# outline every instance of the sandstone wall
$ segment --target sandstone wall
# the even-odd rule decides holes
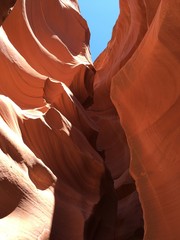
[[[0,240],[32,240],[36,239],[69,240],[141,240],[179,240],[180,196],[179,188],[180,156],[178,144],[180,140],[179,124],[180,120],[180,105],[179,98],[180,88],[179,73],[180,59],[179,2],[175,0],[169,1],[141,0],[120,0],[121,11],[113,30],[112,37],[106,48],[93,64],[91,60],[89,45],[90,34],[86,21],[81,17],[77,0],[26,0],[8,1],[2,0],[0,8],[0,157]]]

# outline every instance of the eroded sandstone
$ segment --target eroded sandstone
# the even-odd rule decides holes
[[[180,54],[179,49],[179,5],[177,1],[120,0],[121,12],[114,27],[112,37],[106,48],[93,65],[89,50],[89,31],[86,21],[81,17],[77,0],[53,0],[49,1],[39,0],[27,0],[7,1],[3,0],[0,7],[0,95],[0,239],[7,240],[19,239],[24,240],[46,239],[59,240],[120,240],[180,240],[179,223],[180,214],[179,171],[179,158],[180,154],[178,144],[180,137],[179,127],[180,115],[179,92],[180,94],[179,73]]]

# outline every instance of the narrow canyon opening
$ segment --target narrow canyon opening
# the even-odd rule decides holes
[[[115,1],[107,0],[106,3],[102,0],[97,1],[95,0],[90,1],[78,0],[78,2],[80,9],[81,14],[87,22],[89,27],[91,36],[90,39],[90,47],[92,59],[92,61],[95,61],[101,53],[106,47],[111,38],[112,34],[112,31],[119,14],[120,10],[119,5],[119,0],[113,0]]]
[[[93,64],[89,49],[90,32],[86,22],[81,15],[77,0],[2,0],[0,4],[0,147],[0,192],[1,196],[0,239],[25,239],[30,240],[48,238],[52,240],[64,239],[69,240],[161,240],[180,239],[179,223],[176,219],[180,219],[179,166],[180,149],[178,144],[180,138],[179,129],[180,86],[179,81],[180,70],[179,49],[179,30],[180,16],[178,12],[179,6],[176,0],[169,1],[157,0],[120,0],[120,13],[109,31],[113,33],[96,56],[91,43],[91,52],[93,56]],[[98,0],[94,4],[88,0],[88,4],[95,9],[99,3],[103,14],[107,6],[104,23],[97,32],[99,39],[105,39],[100,29],[106,29],[111,5],[105,6],[106,2]],[[98,40],[94,42],[99,51]],[[89,16],[94,18],[91,10]],[[98,25],[98,20],[93,25]]]
[[[130,151],[124,130],[119,120],[118,114],[111,100],[107,100],[108,110],[115,120],[114,123],[121,134],[121,137],[113,133],[112,123],[104,116],[94,116],[96,119],[96,123],[101,131],[97,139],[97,143],[99,143],[99,148],[104,150],[104,160],[109,173],[109,179],[112,181],[115,191],[110,191],[109,196],[105,196],[96,207],[93,214],[86,224],[85,231],[85,238],[83,239],[90,240],[101,239],[102,233],[101,231],[105,231],[107,239],[111,239],[114,230],[113,225],[115,226],[114,239],[133,240],[142,240],[144,236],[144,227],[143,212],[134,180],[129,172],[130,157]],[[119,18],[120,12],[120,1],[115,1],[113,4],[111,1],[104,3],[100,1],[98,4],[89,3],[79,0],[79,2],[81,13],[86,20],[89,26],[91,35],[90,39],[91,53],[95,54],[100,53],[97,57],[92,56],[93,61],[96,57],[94,64],[96,71],[94,82],[95,93],[93,106],[88,111],[95,111],[99,100],[99,94],[104,94],[98,84],[100,85],[101,81],[105,83],[117,73],[112,70],[111,74],[102,69],[108,67],[108,63],[113,64],[108,59],[108,47],[110,52],[115,46],[111,43],[117,41],[116,37],[117,28],[122,26]],[[122,149],[120,155],[118,151],[116,156],[111,154],[109,150],[102,140],[101,137],[110,136],[106,143],[109,147],[113,144]],[[122,60],[121,67],[123,67],[135,50],[136,46],[134,46],[129,54]],[[98,215],[104,216],[102,223],[98,222]],[[100,107],[101,114],[103,114],[103,108],[106,110],[103,103]],[[103,224],[108,224],[113,228],[108,230]],[[107,27],[109,30],[109,37],[106,31]],[[110,46],[106,46],[111,39]],[[101,41],[98,39],[106,39],[105,41]],[[134,224],[134,231],[131,229]],[[118,41],[123,41],[120,37]],[[103,128],[103,123],[107,127]],[[119,23],[115,24],[118,19]],[[101,52],[105,50],[105,54]],[[116,221],[114,217],[116,214]],[[99,8],[97,10],[97,4]],[[110,82],[108,87],[110,88]],[[108,212],[105,214],[102,212]],[[114,8],[117,10],[112,10]]]

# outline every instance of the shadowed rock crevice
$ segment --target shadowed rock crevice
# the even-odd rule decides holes
[[[0,7],[0,26],[1,26],[3,22],[11,12],[11,8],[13,7],[17,0],[1,0]]]
[[[22,190],[19,189],[15,182],[13,183],[7,179],[0,179],[0,216],[1,219],[7,216],[13,212],[18,206],[24,195],[22,191]]]
[[[85,223],[84,232],[84,239],[87,240],[102,240],[100,239],[108,240],[113,239],[115,236],[116,228],[117,214],[117,196],[114,189],[112,177],[109,171],[107,169],[102,179],[100,190],[101,199],[94,208],[90,217],[89,218]]]

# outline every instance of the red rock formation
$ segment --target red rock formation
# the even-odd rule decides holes
[[[125,141],[117,141],[118,132],[121,137],[120,131],[112,133],[112,123],[117,117],[114,108],[117,110],[120,121],[125,133],[130,151],[130,156],[131,160],[130,171],[135,181],[143,211],[145,232],[144,239],[179,239],[180,233],[178,226],[178,221],[180,213],[178,183],[179,185],[178,175],[179,171],[178,160],[180,155],[177,144],[180,138],[179,127],[180,110],[179,99],[180,89],[178,77],[179,61],[179,49],[178,39],[180,38],[178,29],[179,23],[177,11],[179,7],[177,1],[132,1],[125,1],[121,0],[121,14],[114,28],[112,39],[109,43],[106,50],[100,56],[95,63],[96,72],[94,85],[95,93],[95,101],[91,109],[92,116],[96,110],[99,114],[99,118],[95,117],[100,128],[99,142],[100,146],[105,148],[107,153],[115,147],[116,142],[121,149],[121,152],[124,147]],[[120,198],[118,202],[118,229],[116,239],[136,239],[135,235],[141,234],[140,227],[142,225],[140,211],[137,204],[137,198],[132,196],[133,192],[132,182],[129,192],[132,194],[128,196],[128,186],[119,168],[119,174],[117,171],[117,162],[113,155],[114,149],[111,154],[107,154],[105,159],[110,169],[115,180],[115,187]],[[127,162],[128,158],[123,153],[119,164]],[[111,137],[105,141],[105,136],[110,136],[109,131],[111,131]],[[124,202],[122,198],[123,192],[126,192]],[[113,145],[110,149],[108,142]],[[124,163],[122,166],[127,167]]]
[[[131,173],[135,179],[141,202],[143,208],[145,225],[145,239],[180,239],[179,225],[177,219],[180,219],[180,209],[179,207],[180,195],[178,187],[179,183],[178,177],[180,168],[178,161],[180,154],[178,144],[180,137],[179,127],[180,115],[180,100],[179,102],[180,86],[179,78],[180,50],[178,42],[180,34],[177,30],[179,26],[179,16],[176,12],[180,5],[175,1],[159,1],[159,4],[153,4],[146,1],[147,24],[148,28],[146,33],[136,51],[123,68],[116,73],[112,80],[111,89],[111,98],[117,110],[121,120],[122,125],[126,133],[131,154]],[[154,8],[154,12],[148,7],[152,4]]]
[[[1,114],[0,126],[1,165],[0,190],[3,196],[1,202],[1,210],[0,231],[2,239],[44,239],[49,237],[53,239],[84,239],[85,223],[91,215],[96,204],[108,194],[113,196],[114,192],[112,181],[105,168],[104,162],[96,150],[97,127],[87,115],[84,108],[91,104],[93,84],[94,69],[92,65],[88,49],[89,33],[85,20],[80,16],[77,3],[73,2],[53,1],[45,3],[45,1],[22,1],[18,0],[12,11],[1,28],[0,44],[1,48],[0,68],[1,72],[0,81],[1,102],[0,106]],[[14,231],[7,231],[12,225],[14,226]],[[54,9],[53,14],[49,13],[49,9]],[[59,20],[62,24],[56,24]],[[3,96],[8,96],[13,100]]]
[[[10,239],[31,240],[37,239],[68,240],[141,240],[179,240],[180,194],[178,189],[179,181],[179,165],[178,161],[180,154],[178,147],[180,136],[179,130],[180,106],[179,101],[180,85],[178,80],[179,70],[179,6],[177,1],[121,0],[121,13],[113,30],[112,38],[104,52],[99,56],[93,66],[89,52],[89,31],[86,23],[79,13],[78,3],[74,0],[53,0],[49,1],[39,0],[17,0],[12,12],[8,14],[15,1],[4,1],[0,7],[1,24],[0,31],[0,169],[0,239],[12,240]]]
[[[1,0],[0,11],[0,25],[2,25],[3,21],[4,21],[11,11],[11,9],[14,5],[16,1],[17,0]]]

